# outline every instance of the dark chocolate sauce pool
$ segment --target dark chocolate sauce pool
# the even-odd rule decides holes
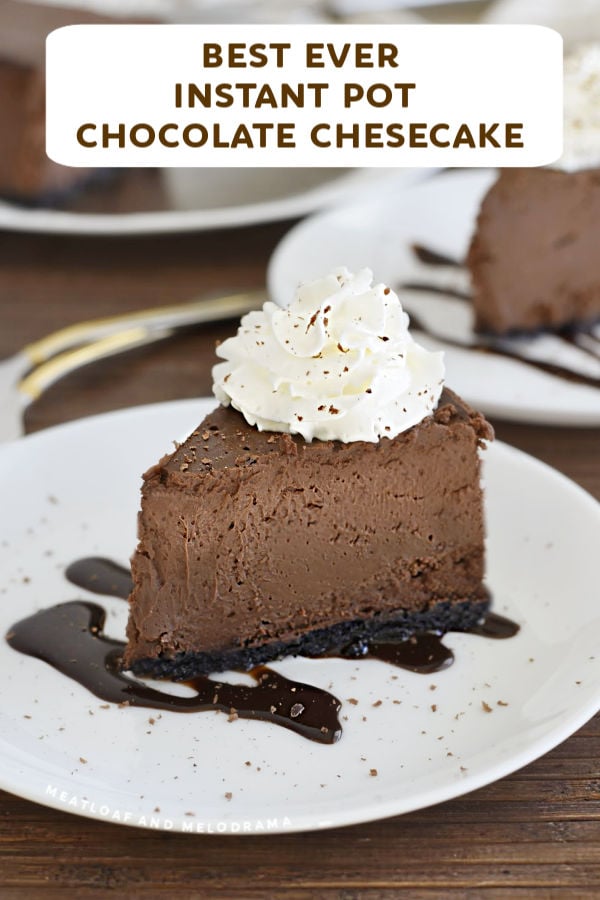
[[[123,599],[127,599],[132,589],[132,582],[130,570],[104,557],[88,557],[76,561],[69,565],[65,572],[65,577],[73,584],[94,593]]]
[[[478,343],[451,339],[433,330],[415,314],[410,312],[410,321],[413,328],[442,341],[448,345],[481,353],[512,359],[565,380],[598,388],[600,387],[600,378],[585,374],[558,364],[531,359],[518,351],[518,335],[514,337],[514,349],[510,349],[504,344],[494,344],[489,341]],[[590,325],[590,331],[583,328],[565,328],[556,332],[556,336],[565,343],[575,347],[596,360],[600,358],[600,342],[593,333]],[[462,265],[459,261],[419,244],[413,244],[412,250],[416,258],[425,266],[461,269]],[[443,297],[461,300],[466,303],[472,302],[470,295],[450,287],[447,288],[425,282],[406,281],[400,287],[416,290],[428,291]]]
[[[371,640],[363,642],[355,642],[331,651],[326,655],[340,657],[346,659],[355,659],[374,658],[420,674],[429,674],[449,667],[454,661],[454,653],[442,643],[442,636],[432,632],[424,632],[416,635],[406,640],[398,641],[383,641]]]
[[[7,637],[8,642],[15,650],[39,658],[79,683],[101,699],[112,703],[189,713],[211,710],[219,710],[241,718],[263,719],[291,729],[303,736],[324,743],[334,743],[342,733],[337,716],[341,704],[334,696],[319,688],[291,681],[264,667],[258,667],[250,672],[257,686],[234,685],[204,677],[198,677],[185,683],[195,691],[193,696],[176,696],[149,686],[120,672],[120,661],[125,645],[104,635],[105,610],[97,604],[77,600],[43,610],[15,625]]]
[[[231,684],[203,676],[184,682],[194,691],[193,695],[181,697],[152,687],[122,672],[119,666],[125,644],[107,637],[103,634],[106,612],[99,604],[76,600],[42,610],[14,625],[5,638],[15,650],[42,660],[80,684],[102,700],[112,703],[179,712],[223,711],[236,718],[260,719],[285,727],[306,738],[329,745],[338,740],[342,731],[338,716],[341,704],[337,698],[323,689],[290,680],[264,666],[259,666],[249,671],[257,685]],[[414,672],[429,674],[448,667],[454,660],[453,652],[442,644],[442,635],[428,632],[403,641],[381,641],[357,642],[338,648],[328,655],[351,659],[375,658]],[[71,583],[97,593],[126,599],[131,589],[130,571],[106,558],[94,557],[79,560],[67,567],[66,576]],[[500,639],[514,636],[520,628],[514,622],[489,612],[469,633]]]

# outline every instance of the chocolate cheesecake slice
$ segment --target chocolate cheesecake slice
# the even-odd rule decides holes
[[[600,168],[570,172],[545,168],[541,169],[504,169],[483,200],[467,259],[471,274],[476,331],[499,335],[586,326],[600,318],[600,255],[598,251],[600,232]]]
[[[217,407],[187,440],[144,475],[138,547],[132,561],[133,581],[124,665],[138,674],[180,678],[229,669],[247,668],[289,654],[319,655],[348,642],[388,636],[407,638],[418,631],[470,628],[484,613],[489,603],[484,585],[484,525],[478,449],[494,436],[491,426],[451,391],[445,389],[434,413],[395,437],[374,442],[305,441],[301,436],[257,430],[231,407]]]

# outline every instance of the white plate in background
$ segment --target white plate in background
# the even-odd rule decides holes
[[[342,169],[320,168],[237,168],[230,169],[168,168],[161,170],[171,208],[162,210],[125,213],[90,213],[40,207],[28,207],[0,200],[0,228],[30,232],[101,235],[166,233],[229,228],[299,217],[337,203],[346,202],[377,184],[389,179],[395,184],[410,184],[428,175],[428,169]]]
[[[406,812],[462,795],[518,769],[562,742],[596,712],[600,705],[600,609],[598,605],[597,552],[600,508],[584,491],[547,466],[499,442],[484,453],[489,546],[488,571],[495,609],[522,624],[518,636],[501,642],[453,632],[443,639],[457,654],[451,669],[424,677],[375,661],[288,659],[272,664],[283,675],[329,689],[341,700],[342,739],[333,746],[318,745],[268,723],[228,719],[212,712],[187,715],[109,706],[39,660],[17,653],[0,640],[3,689],[0,699],[0,787],[28,799],[66,811],[110,821],[177,831],[237,833],[299,831],[351,824]],[[64,580],[65,565],[85,555],[103,555],[125,564],[134,548],[141,472],[172,446],[172,440],[193,429],[215,402],[200,400],[141,407],[60,426],[0,448],[0,631],[4,635],[14,622],[40,609],[87,594]],[[127,610],[123,600],[86,595],[108,609],[106,634],[122,638]]]
[[[268,265],[268,286],[271,297],[282,306],[289,303],[299,282],[322,276],[333,268],[343,265],[353,271],[366,266],[373,270],[376,281],[382,281],[394,287],[411,280],[422,281],[429,276],[416,262],[410,245],[419,243],[457,259],[464,259],[482,198],[493,182],[496,174],[490,170],[460,170],[441,174],[405,189],[401,187],[375,191],[370,198],[314,215],[291,229],[280,242]],[[554,376],[519,361],[449,346],[419,333],[418,340],[432,349],[442,349],[446,351],[447,384],[470,403],[490,416],[540,424],[594,426],[600,425],[600,389]],[[400,298],[409,314],[413,310],[441,328],[455,330],[458,338],[469,338],[472,334],[469,304],[419,292],[400,290]],[[561,362],[571,357],[573,348],[552,338],[543,338],[552,343],[547,360]],[[578,350],[578,364],[589,365],[600,379],[600,361],[583,358]],[[464,272],[461,281],[468,282]]]

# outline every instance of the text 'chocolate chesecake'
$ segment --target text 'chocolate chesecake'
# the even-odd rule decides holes
[[[218,407],[181,446],[145,474],[139,523],[139,545],[132,561],[133,584],[124,665],[139,674],[185,678],[201,673],[248,667],[289,653],[320,654],[343,642],[389,634],[409,636],[416,631],[471,627],[483,614],[488,602],[484,584],[484,524],[478,448],[494,436],[490,425],[449,390],[444,390],[435,412],[396,437],[373,442],[305,441],[301,436],[259,431],[231,407]]]

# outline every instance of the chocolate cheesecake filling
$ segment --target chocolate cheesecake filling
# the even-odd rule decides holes
[[[483,199],[467,260],[472,278],[476,330],[498,335],[589,324],[600,319],[600,255],[598,251],[598,223],[600,219],[600,168],[569,172],[548,168],[502,169],[498,179]]]
[[[133,581],[124,665],[137,673],[185,676],[264,662],[288,652],[324,651],[344,640],[371,637],[393,630],[404,636],[429,627],[443,629],[473,626],[488,606],[483,580],[483,524],[478,447],[493,435],[490,425],[451,392],[445,390],[435,414],[393,439],[374,443],[305,442],[301,438],[255,430],[234,409],[218,407],[178,449],[146,473],[139,524],[140,543],[132,561]]]

